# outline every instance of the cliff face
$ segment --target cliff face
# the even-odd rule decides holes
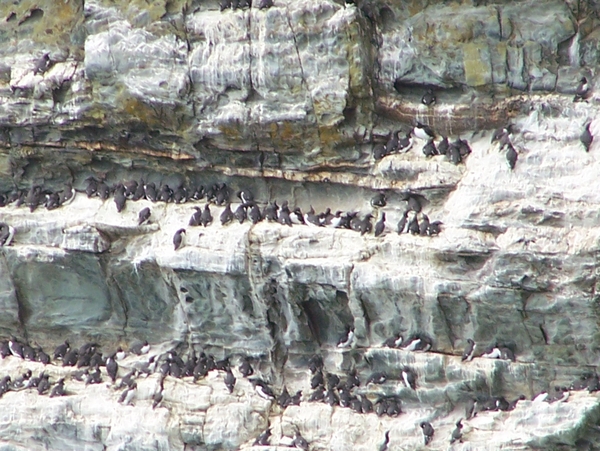
[[[595,372],[600,344],[597,280],[600,193],[596,188],[600,166],[594,141],[587,154],[579,138],[588,122],[593,136],[599,131],[597,94],[572,102],[579,80],[585,75],[593,85],[599,57],[598,6],[594,1],[391,2],[276,1],[271,8],[220,9],[217,1],[90,1],[0,3],[0,191],[27,190],[35,184],[59,191],[67,181],[80,191],[72,204],[50,211],[9,205],[0,209],[0,220],[16,228],[15,242],[0,251],[0,331],[50,350],[67,338],[73,343],[98,342],[105,352],[138,339],[153,343],[151,353],[204,351],[218,358],[252,356],[256,372],[276,390],[305,391],[302,405],[282,409],[254,395],[253,386],[234,369],[238,383],[229,395],[220,372],[196,382],[166,376],[161,407],[152,410],[152,397],[160,388],[158,374],[139,380],[133,407],[117,403],[119,394],[106,384],[87,386],[70,378],[71,370],[8,357],[0,363],[0,375],[46,370],[52,382],[66,375],[68,396],[49,400],[28,391],[10,391],[1,398],[0,436],[7,449],[211,450],[248,448],[268,425],[273,430],[272,449],[289,444],[297,427],[315,450],[376,450],[390,429],[390,449],[416,449],[424,444],[419,423],[429,420],[437,430],[429,449],[444,449],[468,398],[483,394],[513,398],[568,384],[583,374]],[[268,201],[289,201],[290,206],[388,215],[383,237],[341,229],[245,222],[221,226],[218,219],[224,207],[211,205],[214,223],[207,228],[187,226],[197,203],[128,202],[120,214],[112,201],[84,195],[90,175],[111,185],[128,180],[178,187],[227,183],[234,204],[236,190],[250,189],[262,208]],[[600,407],[596,395],[574,391],[566,403],[521,402],[513,412],[482,412],[464,424],[465,441],[452,449],[573,449],[597,442]],[[343,375],[356,368],[363,385],[355,392],[374,401],[381,396],[399,396],[404,413],[394,419],[306,401],[310,393],[308,358],[322,354],[327,371]],[[372,146],[387,142],[391,130],[409,131],[417,120],[428,124],[440,135],[466,139],[473,152],[458,166],[442,155],[426,158],[418,138],[409,152],[374,160]],[[444,222],[439,236],[397,235],[396,227],[411,199],[417,199],[425,215]],[[498,341],[516,349],[517,361],[480,359],[460,362],[468,337],[479,343],[479,352]],[[381,347],[386,338],[417,333],[432,338],[432,350],[426,354]],[[503,148],[490,142],[493,129],[510,124],[518,161],[511,171]],[[416,392],[402,385],[401,369],[409,365],[419,377]],[[335,346],[347,327],[354,327],[356,347],[344,350]],[[363,384],[374,371],[385,371],[390,380],[381,386]],[[172,237],[182,227],[188,228],[184,246],[174,251]],[[121,365],[120,377],[145,358],[128,357]],[[433,106],[422,105],[421,96],[430,87],[438,98]],[[370,201],[376,193],[385,193],[387,206],[374,208]],[[137,226],[139,211],[151,207],[150,223]],[[34,70],[44,53],[49,55],[50,67]]]

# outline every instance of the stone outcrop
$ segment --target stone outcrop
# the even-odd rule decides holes
[[[53,382],[66,375],[68,396],[48,399],[29,390],[11,391],[1,397],[0,439],[9,449],[174,450],[285,449],[297,428],[315,450],[376,450],[390,429],[390,449],[419,449],[423,443],[419,422],[430,421],[437,431],[428,449],[444,449],[468,398],[476,394],[528,398],[510,412],[483,412],[463,423],[465,440],[451,449],[576,449],[598,441],[599,402],[595,393],[572,392],[567,403],[530,402],[538,392],[595,372],[598,362],[597,256],[599,244],[596,142],[586,154],[579,138],[585,124],[598,136],[598,96],[594,91],[598,54],[598,6],[595,1],[391,2],[275,1],[273,7],[219,10],[218,1],[163,1],[127,2],[89,1],[2,3],[0,13],[0,193],[29,188],[36,183],[56,192],[68,181],[80,191],[72,204],[50,211],[9,205],[0,209],[0,220],[17,229],[13,245],[0,248],[0,336],[15,335],[48,351],[67,338],[72,342],[97,341],[105,353],[138,339],[151,341],[153,356],[174,348],[182,354],[204,351],[219,358],[251,356],[258,374],[278,392],[304,390],[303,403],[283,409],[258,397],[236,368],[237,385],[231,395],[216,371],[198,382],[165,377],[163,405],[152,410],[152,397],[161,383],[157,374],[139,380],[133,407],[117,403],[120,393],[107,383],[87,386],[70,378],[71,370],[8,357],[0,363],[0,375],[47,370]],[[268,223],[219,225],[222,206],[211,205],[215,222],[207,228],[187,226],[196,203],[131,202],[118,214],[114,202],[84,195],[89,176],[114,184],[133,179],[172,187],[227,182],[234,203],[236,190],[249,188],[260,203],[288,200],[291,206],[387,215],[387,228],[381,238],[349,230]],[[308,358],[322,354],[327,371],[343,375],[355,368],[363,383],[373,371],[385,371],[391,379],[382,385],[361,386],[356,392],[374,402],[380,395],[401,397],[403,413],[394,419],[310,402]],[[392,130],[409,131],[416,121],[430,124],[439,135],[467,139],[473,152],[456,166],[444,156],[424,157],[420,140],[406,153],[373,160],[372,146],[386,142]],[[430,219],[443,221],[442,232],[435,237],[395,233],[410,196],[418,198]],[[483,349],[499,340],[516,348],[516,361],[479,359],[462,363],[460,356],[469,337]],[[383,348],[381,343],[398,333],[406,337],[418,332],[434,340],[430,353]],[[490,144],[491,130],[510,123],[518,160],[512,171],[499,144]],[[348,325],[355,327],[356,347],[342,351],[335,346]],[[418,373],[417,391],[402,386],[400,370],[407,364]],[[572,102],[580,77],[587,76],[593,88],[584,101]],[[251,445],[268,425],[273,433],[270,449]],[[175,252],[172,237],[182,227],[188,228],[184,246]],[[434,89],[438,103],[428,107],[419,102],[426,88]],[[121,365],[120,376],[146,359],[129,356]],[[137,226],[138,212],[147,205],[152,211],[150,222]],[[376,193],[385,193],[388,205],[378,209],[369,202]],[[49,68],[34,69],[47,52]]]

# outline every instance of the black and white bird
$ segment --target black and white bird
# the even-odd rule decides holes
[[[241,224],[246,220],[247,216],[247,206],[243,204],[240,204],[237,208],[233,214],[234,214],[234,218]]]
[[[119,399],[118,402],[126,406],[131,405],[137,393],[137,384],[134,380],[130,386],[129,386],[124,390]]]
[[[389,430],[385,432],[384,437],[384,442],[380,445],[379,450],[380,451],[388,451],[389,437],[389,432],[390,432]]]
[[[193,207],[195,211],[190,218],[189,222],[188,223],[189,226],[196,226],[200,225],[201,221],[202,209],[201,211],[200,207],[195,206],[197,207]]]
[[[381,215],[380,219],[375,225],[374,237],[379,237],[384,232],[385,228],[385,221],[386,217],[385,212],[382,212]]]
[[[423,154],[428,158],[439,154],[434,142],[432,138],[423,146],[422,150]]]
[[[468,339],[467,340],[467,346],[466,346],[461,358],[462,361],[466,361],[468,362],[472,360],[474,356],[476,349],[477,346],[475,342],[470,338]]]
[[[443,136],[441,141],[440,142],[437,146],[437,150],[440,155],[446,155],[448,151],[449,147],[448,137],[444,136]]]
[[[406,387],[411,389],[416,390],[416,381],[417,377],[414,371],[407,367],[404,367],[404,368],[401,373],[403,381]]]
[[[151,211],[149,207],[145,207],[139,212],[138,217],[138,226],[139,226],[148,221],[151,215]]]
[[[309,447],[309,445],[307,441],[303,438],[299,431],[296,431],[292,442],[292,446],[296,448],[300,449],[304,451],[308,451]]]
[[[518,159],[518,154],[515,149],[511,143],[509,143],[505,146],[506,150],[506,158],[509,166],[511,170],[514,170],[516,163]]]
[[[398,223],[397,228],[397,232],[398,234],[402,234],[404,231],[406,227],[407,220],[409,212],[407,209],[403,214]]]
[[[381,384],[385,383],[388,378],[387,374],[384,372],[375,372],[369,377],[367,381],[367,385],[371,383],[380,385]]]
[[[421,427],[424,439],[424,444],[427,445],[430,443],[433,438],[434,433],[434,429],[430,423],[428,422],[422,422],[421,421],[420,426]]]
[[[236,379],[231,370],[232,369],[228,369],[225,376],[224,381],[225,384],[229,392],[229,393],[233,393],[234,388],[236,383]]]
[[[15,228],[5,223],[0,223],[0,247],[9,246],[13,241],[15,234]]]
[[[23,345],[13,336],[11,336],[8,343],[9,349],[11,354],[16,357],[23,358],[24,358],[23,349]]]
[[[580,79],[580,80],[576,90],[576,93],[573,100],[575,102],[587,99],[588,96],[590,92],[590,84],[587,78],[585,76]]]
[[[114,384],[116,381],[118,370],[118,365],[115,359],[115,355],[114,354],[110,356],[109,356],[106,362],[106,369],[109,376],[112,380]]]
[[[587,123],[584,128],[584,130],[580,136],[580,140],[586,152],[589,152],[589,150],[593,141],[593,136],[590,131],[590,127],[591,123]]]
[[[420,139],[429,141],[435,139],[435,134],[433,130],[427,125],[418,122],[415,126],[412,131],[413,135],[414,136]]]
[[[410,130],[403,138],[399,138],[398,143],[398,151],[403,153],[407,153],[412,147],[414,142],[413,138],[411,135]]]
[[[382,144],[378,144],[373,147],[372,151],[373,157],[376,161],[383,159],[384,157],[388,155],[388,153],[386,149],[386,146]]]
[[[458,442],[462,443],[462,430],[463,426],[462,423],[462,419],[459,419],[456,423],[456,427],[453,431],[451,435],[450,444],[452,444],[458,441]]]
[[[150,348],[148,341],[144,341],[142,342],[137,342],[132,345],[130,349],[132,353],[139,356],[140,355],[146,354],[149,352]]]
[[[46,72],[50,67],[51,66],[51,62],[48,51],[47,53],[46,51],[34,64],[33,71],[34,75],[42,74]]]
[[[266,429],[262,434],[260,434],[253,444],[253,446],[269,446],[269,441],[271,434],[271,433],[270,429]]]
[[[275,400],[275,395],[272,389],[263,381],[259,379],[250,379],[250,381],[254,387],[257,395],[266,400]]]
[[[235,218],[231,209],[230,203],[227,203],[225,207],[220,216],[220,221],[222,226],[227,224],[232,221]]]
[[[212,223],[213,219],[212,215],[210,211],[209,205],[208,202],[205,206],[205,207],[200,216],[200,224],[201,224],[205,227],[206,227]]]
[[[249,357],[244,357],[242,363],[238,368],[243,377],[247,377],[251,376],[254,372],[254,371],[251,365]]]
[[[491,359],[500,359],[502,354],[499,347],[497,346],[489,346],[485,351],[481,356],[481,357]]]
[[[421,99],[421,103],[427,106],[430,106],[436,103],[436,97],[432,89],[428,89]]]
[[[123,184],[119,184],[115,187],[114,194],[114,199],[117,210],[117,212],[122,212],[125,207],[126,201],[127,199],[125,193],[126,190]]]
[[[345,334],[340,338],[337,344],[338,349],[339,348],[349,348],[354,346],[355,344],[355,335],[354,328],[348,327],[346,330]]]
[[[173,238],[174,250],[176,251],[180,248],[181,248],[184,243],[184,237],[186,233],[186,229],[179,229],[175,234]]]

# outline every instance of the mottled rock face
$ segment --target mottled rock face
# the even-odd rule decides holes
[[[272,429],[271,449],[288,446],[298,431],[314,450],[373,450],[390,429],[389,449],[416,449],[424,444],[420,423],[428,420],[436,430],[430,449],[444,449],[468,398],[480,396],[528,397],[511,412],[482,412],[465,422],[463,449],[571,449],[597,442],[598,401],[595,394],[574,391],[566,403],[529,402],[536,393],[596,371],[600,342],[597,300],[598,206],[596,142],[586,152],[579,138],[587,123],[593,137],[600,132],[595,81],[599,57],[598,6],[595,1],[423,1],[391,2],[275,1],[273,7],[220,8],[220,2],[180,1],[84,1],[0,3],[0,194],[40,185],[50,193],[70,182],[79,191],[72,204],[51,211],[12,205],[0,208],[0,220],[17,230],[13,244],[0,248],[0,336],[15,336],[49,352],[62,341],[99,343],[104,353],[147,339],[162,364],[169,349],[231,357],[237,382],[232,394],[224,385],[225,372],[213,372],[199,381],[165,377],[162,404],[152,410],[153,397],[162,387],[158,373],[139,380],[132,407],[116,403],[121,394],[105,383],[86,386],[60,365],[45,366],[52,383],[65,376],[68,397],[46,399],[29,390],[11,391],[1,396],[0,440],[10,449],[208,450],[269,449],[251,445],[268,426]],[[249,188],[260,205],[288,200],[291,207],[373,214],[373,224],[386,212],[386,227],[381,237],[344,229],[268,223],[219,225],[223,206],[211,205],[214,221],[208,228],[187,226],[195,206],[204,208],[205,200],[180,204],[129,200],[119,214],[114,201],[85,196],[90,176],[111,186],[130,180],[172,188],[227,183],[233,211],[240,205],[235,192]],[[308,360],[314,353],[322,355],[326,371],[345,376],[354,369],[363,383],[354,393],[375,402],[382,397],[399,397],[403,413],[398,419],[310,402]],[[419,138],[409,151],[373,159],[373,145],[387,144],[392,131],[408,132],[419,121],[434,128],[438,147],[442,136],[466,139],[473,152],[454,165],[450,154],[426,158]],[[237,368],[243,356],[250,356],[257,375],[280,391],[304,390],[302,405],[283,408],[259,397]],[[423,214],[444,223],[437,237],[395,232],[411,198],[418,199]],[[469,338],[476,340],[479,354],[498,341],[516,351],[517,360],[459,359]],[[426,353],[381,347],[385,339],[416,334],[432,339],[432,350]],[[510,169],[505,146],[490,143],[493,129],[510,124],[517,161]],[[0,374],[15,378],[28,367],[38,374],[45,367],[10,356],[0,362]],[[417,374],[417,391],[404,387],[402,369],[408,365]],[[148,359],[129,356],[120,366],[119,377]],[[589,79],[590,92],[573,102],[580,79]],[[386,372],[385,384],[363,384],[373,372]],[[174,250],[173,235],[183,227],[188,229],[181,248]],[[350,326],[355,336],[351,346],[336,347]],[[149,206],[151,219],[138,227],[138,212]],[[438,101],[428,106],[420,100],[429,88]],[[371,199],[384,193],[388,204],[377,208]]]

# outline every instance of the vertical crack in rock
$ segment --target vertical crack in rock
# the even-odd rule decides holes
[[[306,89],[312,105],[312,111],[315,118],[317,129],[317,133],[319,137],[319,142],[323,144],[321,135],[320,124],[312,93],[304,72],[301,56],[296,37],[296,33],[292,25],[290,14],[289,7],[290,6],[286,5],[286,17],[290,30],[291,30],[298,61],[299,66],[302,78],[302,82]]]

